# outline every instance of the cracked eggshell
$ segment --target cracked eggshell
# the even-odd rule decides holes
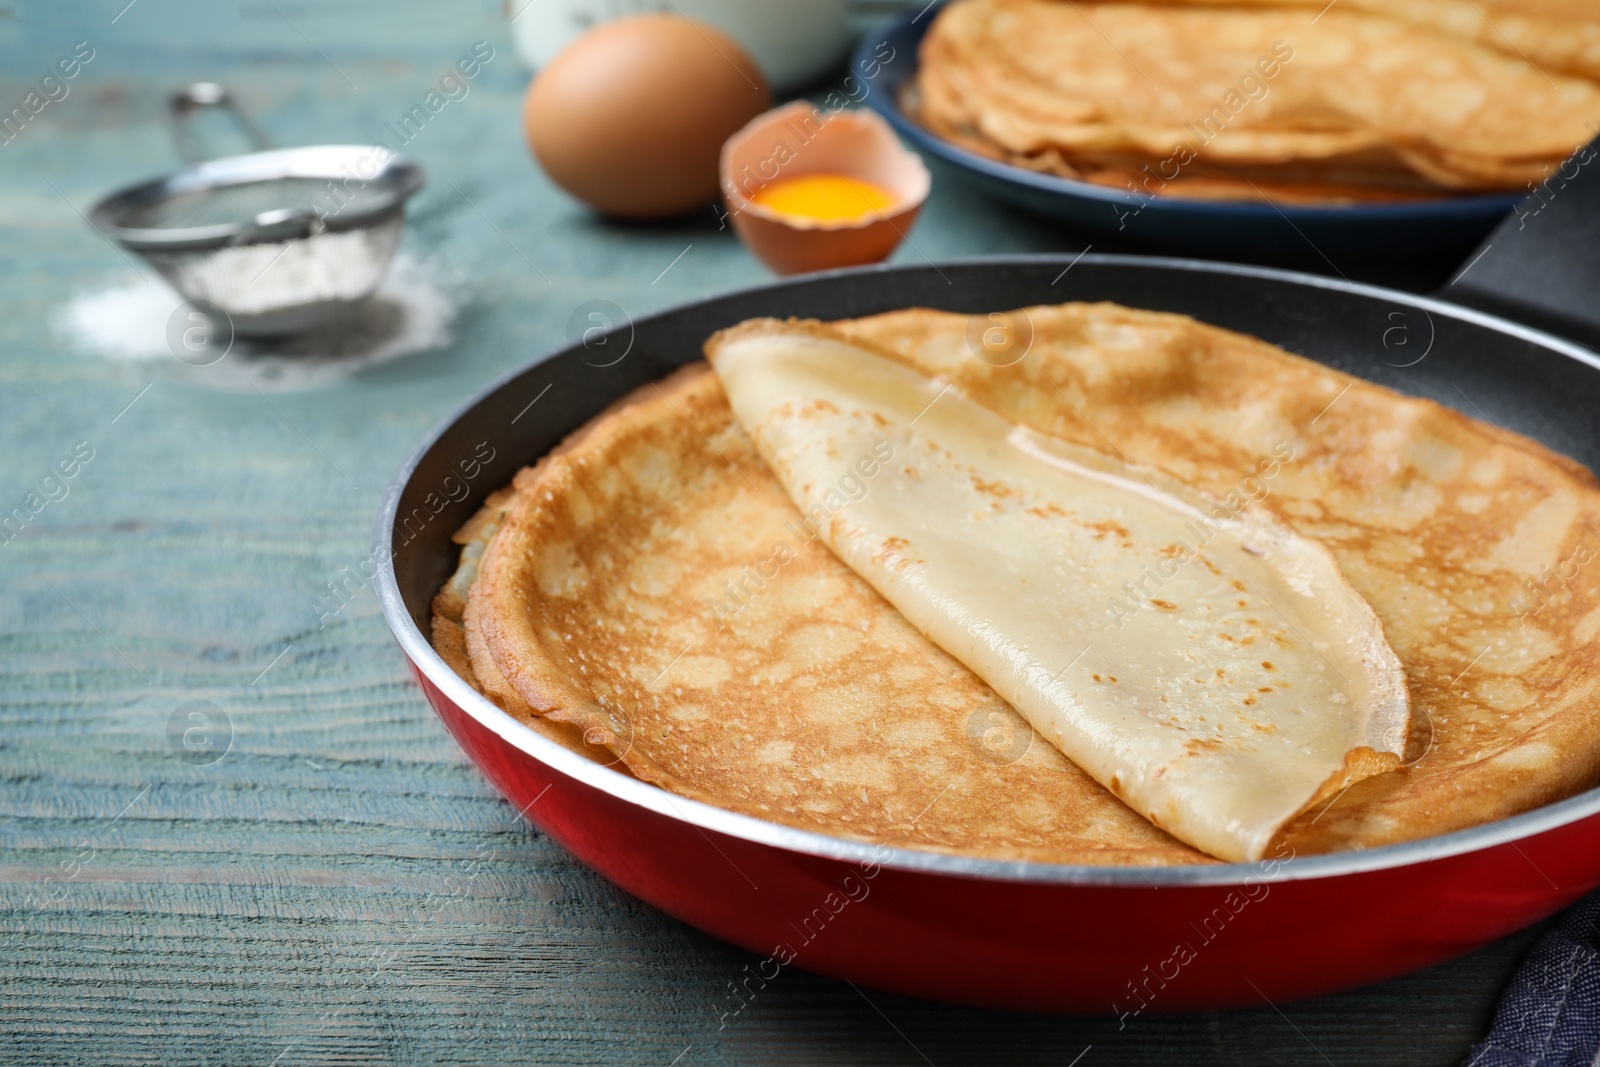
[[[861,110],[830,112],[801,100],[756,117],[726,141],[721,152],[720,182],[733,228],[753,254],[776,273],[786,275],[872,263],[885,259],[905,238],[931,188],[931,176],[919,156],[903,147],[889,125],[877,113]],[[896,196],[894,207],[857,219],[823,221],[792,216],[757,204],[751,197],[771,181],[815,173],[840,174],[869,181]]]

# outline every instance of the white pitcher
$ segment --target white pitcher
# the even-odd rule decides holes
[[[763,70],[775,94],[800,89],[829,72],[842,59],[851,42],[846,0],[504,0],[517,54],[526,65],[538,70],[575,38],[597,24],[618,17],[647,12],[677,12],[720,28],[740,43]]]

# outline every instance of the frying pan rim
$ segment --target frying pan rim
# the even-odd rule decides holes
[[[1354,875],[1415,865],[1508,844],[1600,813],[1600,787],[1514,816],[1450,833],[1361,850],[1249,862],[1157,867],[1077,865],[967,857],[846,839],[794,828],[681,797],[597,763],[535,732],[472,688],[444,662],[415,623],[399,589],[394,567],[394,525],[401,497],[426,455],[477,405],[534,368],[573,349],[571,345],[548,351],[501,375],[438,422],[411,451],[385,489],[374,527],[372,556],[378,563],[374,586],[386,624],[410,662],[458,708],[513,747],[555,771],[616,798],[678,821],[758,844],[822,858],[928,874],[1014,883],[1140,888],[1227,886],[1246,882],[1305,880]],[[979,256],[916,264],[856,267],[775,280],[677,304],[635,321],[635,327],[717,302],[836,279],[954,268],[1040,266],[1087,263],[1116,267],[1173,269],[1295,284],[1399,303],[1485,327],[1552,350],[1600,371],[1600,356],[1572,342],[1503,318],[1428,296],[1289,270],[1186,258],[1085,252],[1076,256],[1053,254]]]

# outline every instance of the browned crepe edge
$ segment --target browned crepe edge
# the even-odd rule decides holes
[[[520,471],[514,481],[518,497],[483,556],[464,617],[467,645],[480,678],[494,668],[505,686],[499,696],[519,718],[563,724],[578,734],[586,747],[604,749],[636,776],[683,796],[723,807],[718,798],[676,776],[633,746],[629,724],[620,724],[594,701],[591,695],[568,679],[566,667],[546,652],[542,638],[533,628],[528,613],[514,610],[519,596],[515,560],[508,559],[523,528],[533,524],[538,509],[574,477],[567,457],[581,450],[587,452],[601,439],[620,440],[629,428],[614,417],[631,408],[672,407],[671,394],[681,394],[702,378],[716,382],[705,363],[684,366],[658,382],[647,383],[607,407],[531,467]]]

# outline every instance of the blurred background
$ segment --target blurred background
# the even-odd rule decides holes
[[[580,867],[510,810],[455,747],[413,686],[360,571],[382,488],[427,429],[502,373],[572,339],[595,300],[631,317],[771,278],[711,209],[662,224],[604,221],[554,186],[528,156],[519,111],[529,77],[512,19],[547,17],[548,0],[521,9],[482,0],[107,0],[0,4],[0,114],[22,106],[65,57],[80,67],[0,143],[0,513],[29,498],[61,455],[91,453],[74,479],[0,544],[0,1021],[0,1058],[12,1062],[346,1062],[911,1063],[1289,1063],[1450,1061],[1481,1034],[1499,987],[1530,935],[1395,983],[1288,1008],[1130,1022],[1000,1015],[877,995],[793,971],[728,1020],[730,989],[754,958],[659,915]],[[222,81],[276,145],[395,143],[396,127],[464,57],[489,55],[470,84],[406,137],[403,151],[427,170],[384,291],[396,314],[313,350],[265,344],[197,356],[172,340],[178,302],[148,267],[93,231],[85,214],[109,190],[180,167],[168,120],[168,95],[188,81]],[[1138,250],[1029,217],[978,195],[935,166],[933,195],[893,263],[1004,253]],[[1333,264],[1310,248],[1288,265],[1426,289],[1443,281],[1460,257]],[[194,132],[211,157],[249,150],[225,116],[203,115]],[[851,38],[907,5],[852,1],[844,12]],[[843,58],[803,87],[816,100],[843,82]]]

